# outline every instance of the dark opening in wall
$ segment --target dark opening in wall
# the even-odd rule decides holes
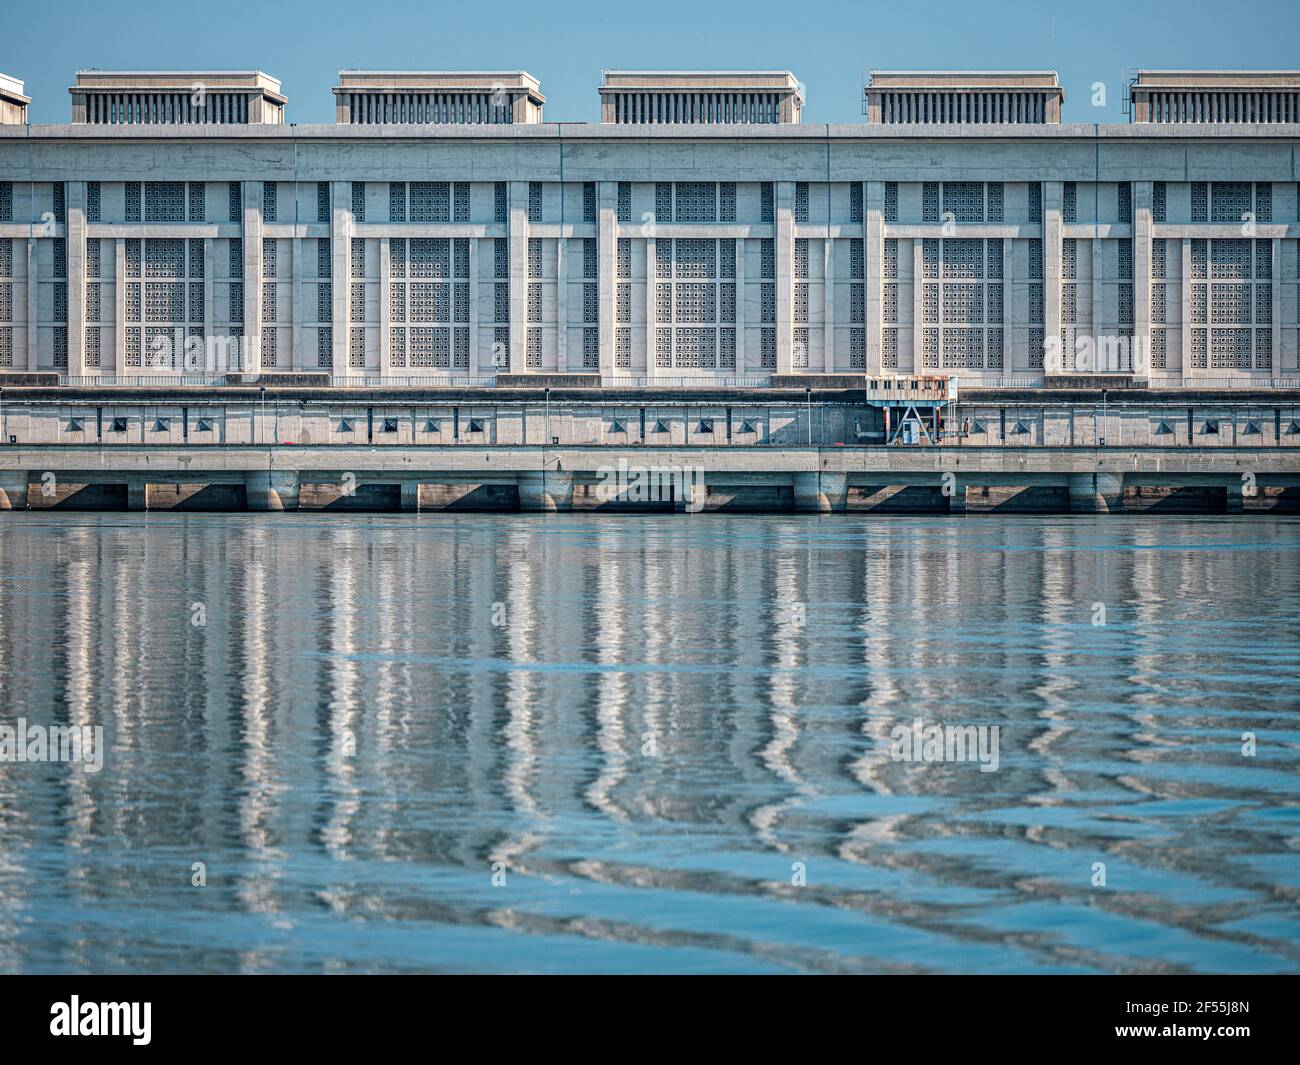
[[[399,511],[401,502],[401,485],[394,483],[357,483],[349,492],[339,483],[315,483],[304,481],[301,488],[299,507],[303,510],[361,511],[384,512]]]

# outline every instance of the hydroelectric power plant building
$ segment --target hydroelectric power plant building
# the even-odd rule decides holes
[[[261,72],[78,72],[67,125],[29,126],[22,81],[0,76],[0,445],[8,506],[66,504],[95,483],[118,484],[131,506],[182,504],[229,481],[247,505],[302,505],[311,470],[369,471],[404,507],[479,502],[563,507],[583,498],[583,459],[536,455],[534,449],[705,449],[719,506],[746,495],[813,509],[850,509],[881,485],[924,486],[945,471],[967,487],[1115,510],[1128,488],[1205,488],[1233,510],[1243,469],[1286,497],[1300,444],[1298,298],[1300,72],[1140,71],[1128,87],[1128,125],[1065,124],[1056,72],[872,72],[859,125],[804,124],[804,88],[791,72],[604,72],[598,124],[548,122],[539,81],[522,72],[340,72],[333,125],[291,125],[279,81]],[[36,497],[35,472],[53,468],[81,487]],[[508,451],[470,462],[465,446]],[[269,468],[289,487],[266,495]]]

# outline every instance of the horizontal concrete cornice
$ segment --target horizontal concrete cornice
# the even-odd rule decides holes
[[[450,473],[553,471],[593,475],[623,459],[633,465],[668,467],[703,467],[711,478],[721,474],[777,475],[822,471],[854,475],[907,474],[911,483],[940,483],[947,472],[965,478],[987,475],[1058,479],[1079,474],[1157,472],[1163,476],[1220,478],[1245,472],[1289,477],[1300,484],[1300,448],[1185,447],[1096,449],[1091,447],[1027,448],[962,446],[915,448],[883,447],[657,447],[421,446],[382,448],[349,445],[301,447],[193,446],[180,448],[156,446],[49,446],[0,447],[0,470],[43,470],[59,474],[116,472],[141,473],[182,470],[195,476],[250,471],[326,471],[421,476]]]
[[[1300,124],[1195,123],[1175,124],[997,124],[835,125],[830,124],[678,125],[628,125],[547,122],[534,124],[352,125],[319,124],[181,125],[111,125],[53,124],[0,126],[0,139],[98,143],[128,141],[240,142],[331,141],[401,141],[427,143],[440,141],[555,142],[727,142],[922,141],[926,142],[979,141],[1018,142],[1087,140],[1177,142],[1266,139],[1300,141]]]

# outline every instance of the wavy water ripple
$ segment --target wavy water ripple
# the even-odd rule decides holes
[[[1300,972],[1300,521],[1283,517],[906,519],[685,516],[21,515],[0,517],[0,723],[103,726],[107,750],[101,773],[63,764],[0,762],[0,971],[83,971]],[[1000,767],[891,759],[891,729],[914,721],[999,726]],[[206,886],[192,886],[194,862],[206,865]]]

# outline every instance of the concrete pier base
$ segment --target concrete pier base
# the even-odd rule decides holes
[[[1111,473],[1070,474],[1068,482],[1071,513],[1119,513],[1122,508],[1124,475]]]
[[[1229,481],[1226,486],[1226,512],[1230,514],[1242,514],[1244,509],[1244,483],[1238,479],[1234,481]]]
[[[296,472],[270,471],[249,471],[245,477],[247,505],[250,511],[290,511],[298,509],[301,493],[301,478]]]
[[[0,510],[28,509],[28,473],[24,471],[0,471]]]
[[[418,482],[410,481],[403,481],[400,487],[400,509],[404,512],[418,512],[420,508],[420,486]]]
[[[952,514],[1011,513],[1247,513],[1270,510],[1300,512],[1300,446],[1119,449],[985,448],[959,454],[928,448],[743,448],[547,449],[545,472],[538,449],[324,447],[267,448],[67,445],[30,452],[0,446],[0,509],[276,511],[313,510],[373,512],[471,510],[550,512],[593,509],[655,512]],[[676,472],[647,494],[628,490],[610,500],[602,490],[610,467],[619,463]]]
[[[794,506],[797,512],[823,513],[842,512],[847,508],[848,479],[846,474],[822,472],[800,472],[793,475]]]
[[[966,485],[958,478],[948,488],[948,512],[954,515],[958,514],[965,515],[967,512]]]
[[[708,504],[708,491],[705,484],[692,479],[683,483],[681,498],[674,498],[674,509],[676,513],[699,513],[704,511]]]
[[[569,472],[549,471],[522,471],[518,476],[519,503],[521,511],[548,512],[571,511],[573,499],[573,476]]]

